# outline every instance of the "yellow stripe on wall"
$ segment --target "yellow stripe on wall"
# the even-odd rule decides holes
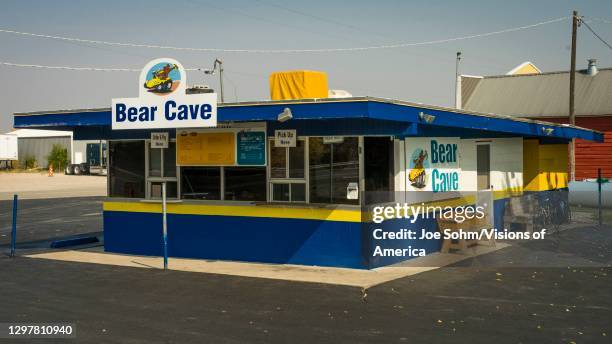
[[[222,216],[234,216],[268,218],[278,218],[335,221],[344,222],[362,222],[361,210],[355,209],[328,209],[305,207],[290,207],[239,205],[217,205],[199,204],[170,203],[166,205],[170,214]],[[162,213],[161,203],[107,201],[103,203],[103,211],[151,213]],[[446,200],[427,202],[425,206],[450,206],[455,207],[475,203],[476,195]],[[500,191],[494,191],[493,195],[495,200],[519,195],[522,190],[509,189]],[[368,221],[368,213],[363,220]]]
[[[337,209],[319,209],[313,208],[256,206],[224,205],[188,204],[178,203],[171,203],[167,205],[168,213],[174,214],[195,215],[232,216],[279,218],[334,221],[351,222],[361,222],[361,210]],[[134,212],[157,213],[161,213],[161,204],[157,203],[133,202],[103,202],[104,211]]]

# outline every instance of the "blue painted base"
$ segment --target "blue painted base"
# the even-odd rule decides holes
[[[291,219],[168,214],[168,254],[172,257],[178,257],[274,263],[331,266],[363,269],[368,267],[367,257],[362,256],[361,233],[361,223]],[[161,214],[149,213],[104,211],[105,250],[109,252],[159,256],[163,255],[161,222],[162,218]]]
[[[374,257],[373,253],[376,245],[386,248],[423,248],[428,253],[438,251],[441,244],[439,240],[373,240],[372,231],[382,226],[384,230],[394,231],[404,228],[424,228],[428,231],[437,231],[436,220],[420,220],[415,224],[410,224],[405,220],[386,221],[381,225],[364,223],[295,219],[168,214],[168,230],[169,256],[177,257],[273,263],[310,265],[368,269],[396,263],[414,257]],[[149,213],[104,211],[104,219],[105,251],[141,255],[163,256],[162,223],[162,214]]]

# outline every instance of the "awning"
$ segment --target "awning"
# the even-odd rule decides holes
[[[603,133],[579,127],[500,115],[479,113],[388,99],[365,97],[336,99],[310,99],[290,101],[267,101],[219,104],[218,109],[218,122],[266,121],[271,124],[269,128],[302,127],[312,135],[317,135],[314,129],[320,127],[323,132],[318,135],[391,135],[396,137],[419,136],[497,137],[502,136],[517,136],[565,141],[577,138],[599,142],[603,142]],[[116,138],[119,133],[111,133],[111,108],[95,109],[18,113],[14,114],[14,128],[23,128],[74,130],[76,139],[85,136],[89,139],[103,139]],[[284,123],[277,123],[277,117],[285,108],[289,108],[294,116],[291,120]],[[138,136],[131,130],[130,133],[124,133],[126,137]],[[89,134],[79,136],[79,131]]]

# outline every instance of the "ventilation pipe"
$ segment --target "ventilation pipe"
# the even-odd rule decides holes
[[[592,76],[596,75],[598,73],[597,64],[596,65],[597,60],[595,59],[588,59],[588,62],[587,75]]]

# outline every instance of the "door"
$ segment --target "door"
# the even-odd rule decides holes
[[[484,207],[486,217],[486,221],[489,225],[493,226],[493,192],[491,182],[491,168],[490,164],[491,160],[490,153],[490,143],[477,143],[476,147],[477,151],[476,153],[477,163],[477,205]]]
[[[388,202],[394,200],[394,183],[395,179],[394,170],[394,145],[393,140],[389,137],[364,137],[364,154],[365,194],[365,204],[370,204],[380,202]]]

